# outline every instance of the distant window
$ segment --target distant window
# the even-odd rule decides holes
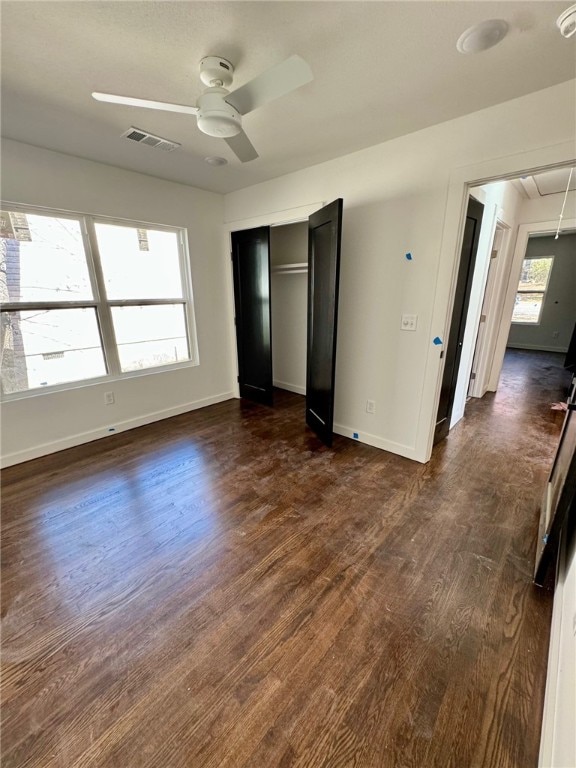
[[[179,229],[126,222],[114,223],[97,218],[23,209],[9,209],[0,212],[1,381],[3,394],[8,397],[47,388],[57,388],[67,384],[133,374],[143,370],[196,362],[192,301],[185,262],[184,233]]]
[[[511,322],[521,324],[539,324],[553,262],[553,256],[536,258],[528,258],[524,259]]]

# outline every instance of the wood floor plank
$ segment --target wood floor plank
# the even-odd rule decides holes
[[[561,425],[561,416],[549,409],[568,383],[557,354],[509,352],[499,393],[468,403],[465,417],[424,466],[338,436],[328,450],[305,428],[303,398],[279,391],[275,409],[233,400],[11,468],[2,473],[2,765],[6,768],[277,768],[424,768],[528,768],[537,762],[552,595],[531,585],[539,502]]]

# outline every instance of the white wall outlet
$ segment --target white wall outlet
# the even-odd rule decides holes
[[[110,405],[115,403],[115,400],[114,393],[111,391],[104,393],[104,401],[106,405]]]
[[[367,400],[366,405],[366,412],[370,414],[375,414],[376,412],[376,404],[374,400]]]
[[[417,314],[403,314],[401,320],[401,329],[409,331],[415,331],[417,327]]]

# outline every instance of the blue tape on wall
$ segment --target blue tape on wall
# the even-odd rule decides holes
[[[408,252],[405,254],[405,258],[409,261],[413,260],[413,258],[412,253]]]
[[[433,343],[436,345],[440,345],[443,343],[441,338],[437,336],[433,339]]]

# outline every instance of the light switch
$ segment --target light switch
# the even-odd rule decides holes
[[[417,327],[417,315],[413,314],[403,314],[401,321],[401,329],[409,331],[415,331]]]

